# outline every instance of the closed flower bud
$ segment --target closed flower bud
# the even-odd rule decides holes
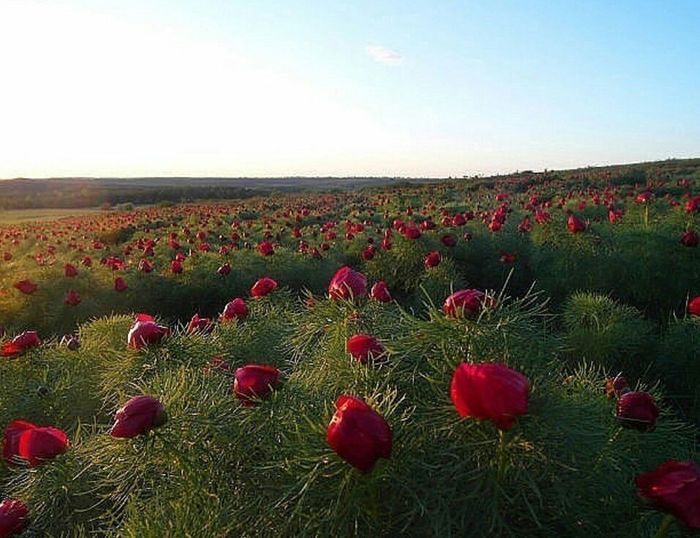
[[[128,346],[133,349],[140,349],[147,346],[160,343],[162,339],[170,335],[170,328],[157,324],[153,318],[146,314],[139,314],[136,321],[129,331],[127,339]]]
[[[465,289],[452,293],[446,300],[443,306],[443,311],[447,317],[460,317],[466,315],[471,315],[478,314],[484,305],[485,295],[482,291],[474,289]]]
[[[379,281],[372,286],[370,294],[371,298],[379,302],[387,303],[392,301],[391,295],[385,282]]]
[[[375,337],[364,334],[356,334],[348,339],[346,343],[346,348],[352,357],[363,364],[367,363],[369,359],[375,359],[381,356],[384,352],[384,348],[380,342]]]
[[[335,402],[336,411],[328,425],[326,439],[330,447],[335,451],[338,456],[363,473],[369,473],[380,458],[390,459],[392,448],[392,433],[390,427],[383,417],[370,407],[360,398],[354,396],[342,395]]]
[[[279,382],[280,371],[272,366],[255,364],[250,364],[237,369],[234,374],[233,392],[245,405],[249,406],[253,404],[255,400],[266,397]]]
[[[31,467],[35,467],[46,461],[50,460],[65,452],[69,446],[69,442],[65,432],[57,428],[39,426],[23,420],[15,420],[8,425],[4,432],[3,457],[9,463],[14,463],[18,461],[26,461]]]
[[[159,427],[167,422],[167,415],[163,406],[160,401],[151,396],[145,395],[141,395],[132,398],[123,405],[115,414],[115,421],[110,431],[111,436],[117,438],[132,438],[146,433],[152,429]]]
[[[362,273],[355,271],[349,267],[345,266],[336,272],[331,280],[328,288],[329,296],[333,299],[342,299],[349,300],[366,296],[367,292],[367,285],[366,278]]]
[[[264,277],[257,280],[250,290],[251,296],[258,298],[263,297],[269,294],[277,288],[278,284],[276,281],[268,277]]]
[[[523,374],[503,364],[493,363],[484,363],[476,364],[462,363],[456,368],[452,378],[450,394],[453,403],[460,416],[492,421],[500,430],[508,430],[512,428],[515,418],[528,412],[529,381]]]
[[[6,498],[0,502],[0,538],[8,538],[21,532],[26,525],[28,516],[28,510],[25,504],[16,499]]]
[[[623,426],[640,430],[641,431],[652,431],[655,427],[659,412],[658,408],[654,399],[649,393],[643,392],[628,392],[621,395],[617,403],[617,417]]]

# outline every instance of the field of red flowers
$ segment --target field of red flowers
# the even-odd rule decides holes
[[[452,181],[437,183],[154,207],[0,228],[0,425],[3,429],[3,457],[0,463],[0,536],[243,536],[686,536],[700,529],[700,469],[697,447],[700,407],[700,164],[693,167],[597,170]]]

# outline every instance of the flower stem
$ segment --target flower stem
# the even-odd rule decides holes
[[[654,536],[654,538],[664,538],[667,534],[669,528],[674,521],[675,517],[669,514],[664,517],[657,531]]]
[[[497,471],[497,483],[500,488],[505,474],[506,468],[506,434],[503,430],[499,430],[499,441],[497,451],[498,464]]]

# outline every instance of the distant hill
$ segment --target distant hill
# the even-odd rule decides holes
[[[446,178],[338,177],[223,178],[211,177],[144,177],[140,178],[57,178],[37,179],[19,178],[0,181],[0,209],[71,208],[81,208],[128,203],[148,204],[166,201],[175,202],[203,199],[230,199],[272,194],[277,192],[348,190],[362,188],[406,184],[417,184],[446,181]],[[586,182],[611,181],[636,182],[653,181],[700,174],[700,159],[671,159],[663,161],[541,172],[527,171],[488,177],[466,177],[458,181],[520,181],[535,182],[551,178],[567,179]]]

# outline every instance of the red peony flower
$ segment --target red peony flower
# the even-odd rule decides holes
[[[30,295],[37,291],[38,285],[28,279],[17,282],[14,285],[14,287],[24,294]]]
[[[81,299],[79,293],[73,289],[67,291],[64,301],[65,305],[76,306],[81,303]]]
[[[670,513],[689,528],[696,530],[700,529],[700,465],[692,461],[683,461],[669,460],[662,464],[652,471],[638,475],[635,479],[638,494],[644,499],[653,503],[661,509]]]
[[[342,299],[349,300],[366,296],[367,292],[367,283],[366,278],[362,273],[355,271],[348,266],[344,266],[337,271],[331,280],[328,289],[330,298],[335,299]]]
[[[226,276],[230,274],[231,272],[231,267],[229,263],[225,263],[217,269],[217,273],[222,276]]]
[[[170,269],[173,274],[181,274],[184,270],[183,266],[182,261],[178,259],[175,259],[171,261],[170,265]]]
[[[266,397],[278,383],[279,379],[280,371],[272,366],[255,364],[250,364],[237,369],[234,374],[234,378],[233,391],[237,398],[241,400],[247,406],[253,405],[257,399]]]
[[[455,237],[454,236],[450,234],[445,234],[441,239],[442,244],[447,247],[454,247],[457,245],[457,241]]]
[[[3,457],[9,464],[21,460],[26,461],[31,467],[35,467],[46,461],[54,458],[67,450],[69,443],[66,433],[55,427],[42,427],[23,420],[15,420],[8,425],[4,433]]]
[[[390,427],[383,417],[367,405],[365,401],[358,397],[346,395],[341,395],[335,402],[336,411],[328,425],[326,439],[330,447],[335,451],[338,456],[363,473],[367,473],[371,471],[379,458],[390,459],[392,448],[392,433]]]
[[[12,357],[20,354],[27,350],[41,345],[41,341],[36,331],[25,331],[15,337],[9,342],[3,344],[0,356],[7,357]]]
[[[28,516],[28,509],[24,503],[16,499],[6,498],[0,504],[0,538],[8,538],[13,535],[20,533],[26,525]]]
[[[244,299],[240,298],[235,298],[235,299],[226,304],[221,315],[221,321],[223,322],[230,321],[234,319],[245,319],[248,314],[248,308]]]
[[[273,279],[268,277],[264,277],[257,280],[250,290],[251,295],[256,298],[263,297],[269,294],[273,291],[278,287],[278,283]]]
[[[687,308],[689,314],[693,316],[700,316],[700,296],[695,296],[689,300]]]
[[[128,286],[126,282],[123,277],[117,277],[114,282],[114,287],[115,291],[120,292],[126,291],[128,288]]]
[[[586,230],[586,224],[583,220],[572,214],[568,217],[567,226],[568,230],[572,233],[578,233],[582,232]]]
[[[213,330],[214,326],[212,321],[210,318],[202,317],[201,318],[196,312],[191,319],[187,326],[187,333],[190,334],[198,333],[199,332],[207,334]]]
[[[365,334],[356,334],[348,339],[346,343],[346,351],[355,359],[363,364],[367,363],[369,359],[379,358],[385,351],[383,346],[375,337]]]
[[[149,260],[145,259],[141,259],[138,265],[138,269],[140,272],[147,273],[151,273],[154,269],[154,265]]]
[[[64,269],[64,273],[66,277],[74,277],[78,276],[78,272],[77,268],[73,265],[68,263],[69,264],[65,264]]]
[[[447,298],[443,306],[443,311],[447,317],[460,317],[464,315],[478,314],[484,305],[485,295],[482,291],[474,289],[465,289],[454,292]]]
[[[659,410],[653,397],[649,393],[643,392],[628,392],[621,395],[617,403],[617,417],[623,426],[636,429],[643,431],[650,431],[654,429],[659,414]]]
[[[511,429],[517,416],[525,414],[528,409],[529,381],[523,374],[503,364],[495,363],[484,363],[476,364],[462,363],[456,368],[452,378],[450,393],[452,401],[460,416],[492,421],[500,430],[507,430]]]
[[[115,421],[110,431],[111,436],[117,438],[132,438],[146,433],[152,429],[159,427],[167,422],[167,414],[161,402],[152,396],[145,395],[141,395],[132,398],[125,403],[115,414]]]
[[[680,240],[681,244],[687,247],[697,247],[700,243],[700,236],[693,230],[688,230],[682,234]]]
[[[370,294],[371,298],[379,302],[391,302],[392,298],[387,286],[384,281],[379,281],[372,286]]]
[[[263,256],[269,256],[274,254],[274,248],[272,243],[268,241],[261,241],[263,242],[259,243],[257,248],[259,253]]]
[[[442,259],[440,252],[436,251],[431,251],[424,259],[424,264],[426,268],[432,268],[437,267],[440,263]]]
[[[147,346],[160,343],[164,337],[169,336],[171,332],[169,328],[156,323],[153,317],[146,314],[139,314],[134,324],[129,331],[127,340],[129,348],[136,349],[140,349]]]

